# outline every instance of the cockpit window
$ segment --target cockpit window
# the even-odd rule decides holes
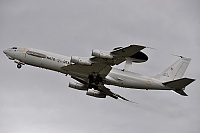
[[[17,49],[17,47],[13,47],[12,49]]]

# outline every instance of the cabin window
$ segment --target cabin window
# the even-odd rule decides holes
[[[17,49],[17,47],[13,47],[12,49]]]
[[[46,55],[44,54],[32,51],[27,51],[26,53],[29,55],[35,56],[41,58],[46,58]]]

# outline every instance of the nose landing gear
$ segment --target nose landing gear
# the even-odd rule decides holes
[[[19,69],[23,66],[21,65],[26,65],[24,63],[17,61],[13,61],[17,64],[17,68]]]

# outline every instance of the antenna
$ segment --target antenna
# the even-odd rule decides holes
[[[183,58],[183,56],[172,54],[171,55],[178,57]]]
[[[155,48],[149,47],[145,47],[150,49],[157,50]]]

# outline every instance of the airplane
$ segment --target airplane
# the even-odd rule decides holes
[[[191,60],[192,59],[181,56],[179,60],[178,60],[161,73],[154,76],[144,76],[137,73],[131,71],[132,63],[142,63],[147,61],[148,57],[142,50],[149,47],[136,44],[132,44],[126,47],[116,47],[112,51],[92,50],[91,58],[73,56],[69,57],[45,51],[35,49],[31,48],[23,48],[15,47],[9,48],[3,51],[8,58],[13,61],[17,64],[17,68],[20,69],[24,65],[31,65],[36,67],[43,68],[62,73],[62,74],[69,75],[76,81],[73,82],[69,81],[69,87],[75,89],[79,90],[86,91],[86,95],[98,98],[105,98],[109,96],[115,99],[121,99],[129,102],[133,102],[113,92],[108,88],[104,85],[112,85],[124,88],[138,89],[155,90],[171,90],[183,96],[188,96],[184,91],[186,86],[196,80],[194,79],[186,78],[182,78]],[[121,62],[125,62],[124,69],[115,68],[114,66],[123,63]]]

